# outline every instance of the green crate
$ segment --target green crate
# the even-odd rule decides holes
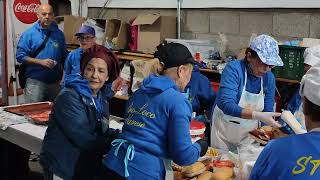
[[[284,65],[281,67],[275,67],[272,71],[277,78],[282,78],[294,80],[298,80],[300,81],[304,73],[304,60],[303,56],[305,49],[305,47],[288,46],[284,45],[279,45],[279,54],[282,60]]]

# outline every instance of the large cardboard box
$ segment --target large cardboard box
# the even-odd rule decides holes
[[[138,51],[141,51],[145,53],[154,53],[156,49],[156,46],[160,44],[165,38],[176,38],[176,17],[170,16],[163,16],[151,14],[147,14],[145,15],[141,15],[137,16],[132,25],[138,25]]]
[[[108,19],[110,20],[106,20],[105,32],[106,36],[106,40],[109,42],[114,42],[115,46],[114,48],[117,49],[126,49],[128,45],[128,30],[129,24],[123,21],[116,19]]]
[[[85,20],[83,17],[67,15],[63,15],[65,16],[59,16],[55,17],[55,19],[57,23],[60,30],[64,32],[65,37],[66,41],[66,44],[78,44],[78,42],[77,37],[74,36],[78,31]]]

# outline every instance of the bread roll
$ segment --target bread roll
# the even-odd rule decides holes
[[[209,171],[205,171],[204,173],[200,174],[197,178],[197,180],[210,180],[212,176],[213,173]]]
[[[212,177],[212,180],[227,180],[233,177],[233,168],[225,167],[221,167],[223,168],[215,168],[215,172],[213,173],[211,177]]]
[[[174,180],[183,180],[184,179],[182,173],[177,171],[174,171]]]
[[[197,162],[193,164],[192,165],[183,167],[181,173],[182,171],[183,176],[188,177],[193,177],[202,173],[205,171],[205,166],[204,164],[200,162]]]

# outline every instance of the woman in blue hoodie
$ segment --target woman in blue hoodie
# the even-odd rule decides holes
[[[108,128],[109,111],[108,103],[101,95],[101,89],[106,81],[111,82],[116,79],[119,74],[120,70],[118,61],[114,55],[104,47],[96,44],[85,52],[81,60],[81,72],[82,76],[76,74],[68,76],[65,83],[65,87],[58,95],[54,103],[48,126],[43,143],[40,156],[40,160],[45,172],[45,179],[52,179],[53,174],[65,180],[86,179],[93,179],[100,167],[103,154],[110,143],[118,134],[115,130]]]
[[[279,51],[278,44],[275,39],[267,35],[258,35],[251,43],[249,48],[247,49],[245,59],[240,61],[232,61],[226,65],[221,77],[221,81],[214,108],[211,132],[211,146],[226,150],[236,151],[238,145],[243,144],[250,143],[251,139],[248,138],[248,132],[249,132],[258,127],[258,120],[266,124],[274,126],[281,126],[273,118],[281,115],[281,113],[274,113],[275,80],[274,76],[270,70],[275,66],[282,66],[283,62],[279,56]]]
[[[160,60],[159,75],[151,75],[144,80],[140,89],[136,91],[128,101],[127,115],[120,137],[112,142],[112,148],[103,162],[105,166],[101,179],[164,179],[165,175],[164,159],[170,159],[180,165],[189,165],[197,161],[200,156],[204,155],[207,149],[207,143],[201,139],[192,145],[189,129],[192,111],[191,106],[185,96],[181,93],[190,80],[194,61],[192,56],[186,47],[180,44],[174,43],[159,45],[155,56]]]

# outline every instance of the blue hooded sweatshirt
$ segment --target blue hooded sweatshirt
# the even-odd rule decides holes
[[[83,50],[81,47],[78,48],[70,52],[68,56],[65,61],[64,70],[65,75],[72,74],[76,74],[81,72],[80,69],[80,61],[84,51]]]
[[[45,59],[50,58],[58,63],[51,69],[44,67],[40,65],[34,64],[27,65],[26,73],[26,77],[38,80],[48,84],[56,83],[61,77],[62,68],[64,64],[64,61],[68,54],[66,47],[65,38],[63,32],[59,30],[57,24],[53,22],[48,29],[42,29],[39,21],[32,26],[23,33],[20,38],[17,47],[16,54],[16,58],[18,62],[23,64],[26,63],[26,57],[31,57],[32,55],[45,39],[48,32],[51,31],[50,37],[49,37],[48,41],[43,49],[38,54],[35,58],[40,59]]]
[[[213,89],[211,84],[207,77],[201,74],[198,66],[195,66],[194,70],[193,70],[190,82],[188,84],[185,89],[185,93],[189,92],[188,99],[191,103],[193,111],[193,112],[197,112],[197,114],[203,114],[203,110],[210,112],[214,103],[216,95],[216,94]]]
[[[162,158],[171,159],[176,163],[180,165],[189,165],[198,160],[201,150],[200,144],[196,143],[192,144],[189,130],[189,126],[192,112],[191,107],[188,101],[182,94],[174,82],[168,76],[159,76],[151,75],[143,81],[141,88],[134,93],[128,102],[127,115],[123,128],[122,133],[119,138],[128,141],[120,146],[117,156],[115,153],[117,146],[112,147],[103,163],[110,169],[124,177],[124,159],[129,145],[133,145],[135,153],[133,159],[128,161],[128,169],[129,175],[128,179],[164,179],[165,172]]]
[[[320,180],[320,171],[319,167],[320,161],[320,148],[319,144],[320,140],[320,131],[314,131],[308,133],[280,138],[269,142],[259,156],[252,170],[249,180]]]
[[[101,96],[99,92],[96,98],[92,96],[92,92],[87,80],[83,79],[80,75],[75,74],[73,75],[69,75],[66,79],[66,87],[62,89],[55,100],[53,109],[50,118],[48,126],[43,142],[40,155],[40,162],[42,166],[65,180],[73,179],[76,174],[82,173],[92,177],[93,178],[83,177],[85,179],[93,179],[101,165],[101,160],[106,148],[109,148],[111,142],[117,135],[117,131],[102,125],[102,121],[105,121],[109,119],[109,114],[108,103]]]
[[[220,85],[215,103],[225,114],[230,115],[236,117],[240,117],[242,109],[238,104],[241,96],[244,84],[245,76],[245,71],[247,68],[247,79],[246,90],[252,93],[258,94],[261,89],[261,78],[253,75],[249,68],[247,63],[243,60],[232,61],[227,64],[221,76],[221,80]],[[273,73],[269,71],[265,74],[264,74],[262,78],[263,82],[264,102],[264,108],[263,112],[274,112],[274,105],[275,99],[274,101],[275,91],[275,79]],[[214,104],[213,108],[216,106]]]

